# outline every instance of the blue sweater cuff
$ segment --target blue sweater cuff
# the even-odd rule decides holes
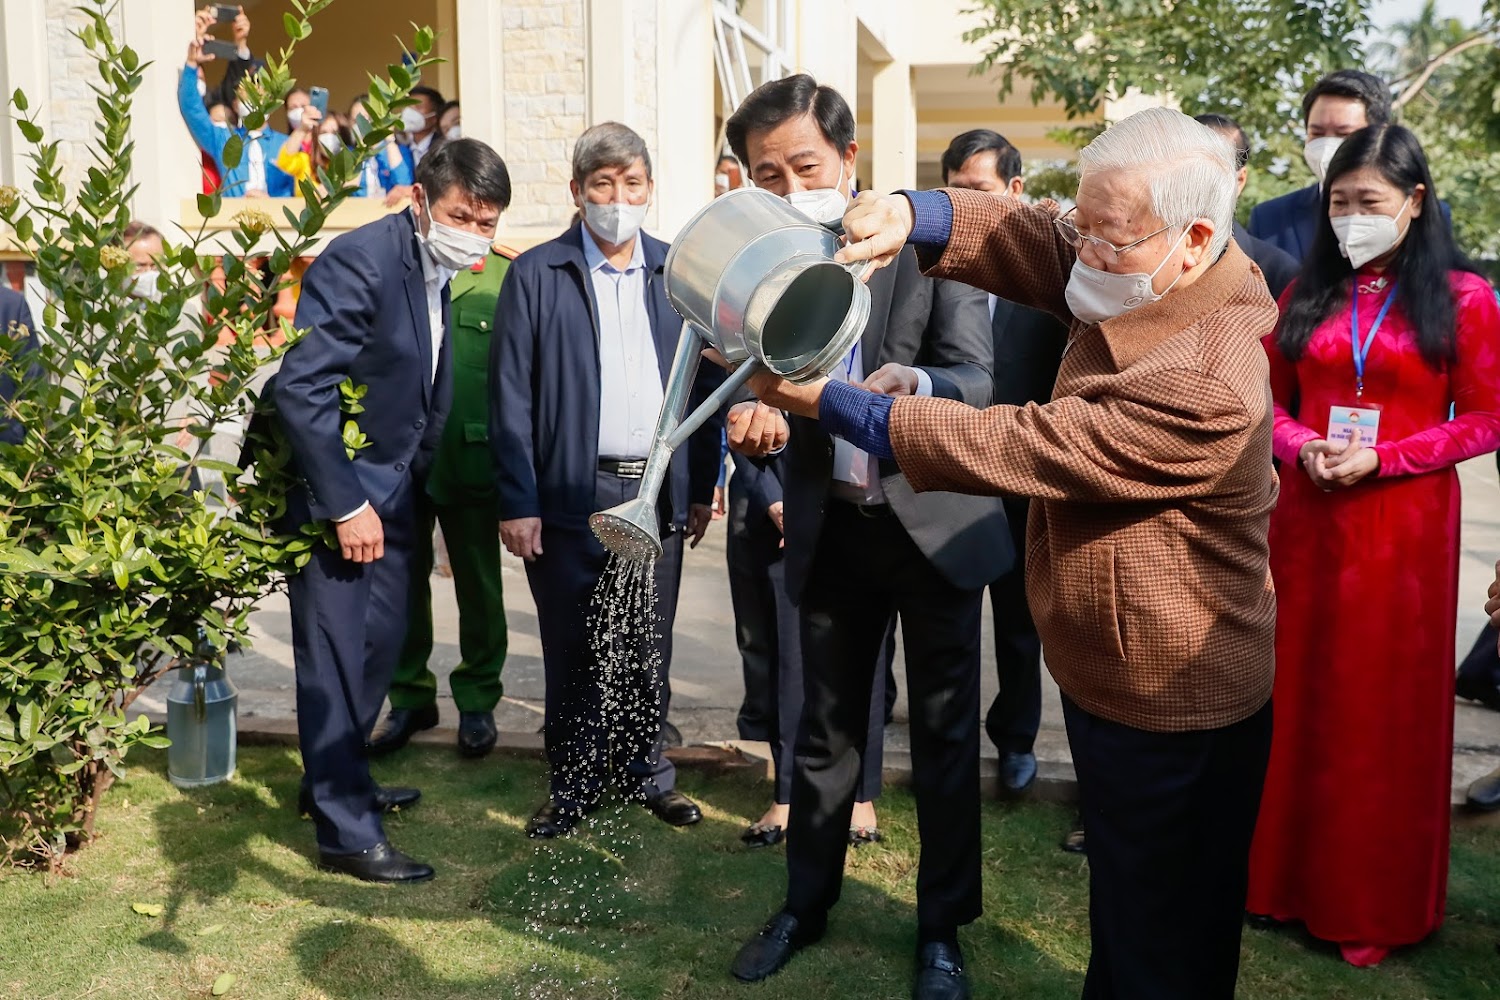
[[[830,381],[825,386],[819,402],[819,421],[824,430],[849,442],[858,448],[880,459],[894,459],[888,429],[890,409],[894,402],[894,397],[874,393],[842,382]]]
[[[947,245],[951,235],[954,215],[951,200],[942,190],[917,191],[903,190],[901,194],[908,198],[913,210],[914,225],[908,241],[919,248],[941,249]]]

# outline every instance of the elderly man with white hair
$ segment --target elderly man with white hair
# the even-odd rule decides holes
[[[1268,521],[1278,490],[1271,464],[1271,406],[1262,338],[1278,316],[1260,272],[1230,239],[1236,188],[1233,150],[1222,137],[1176,111],[1152,108],[1117,123],[1083,150],[1076,206],[1070,213],[958,189],[860,197],[843,220],[850,242],[840,257],[888,262],[909,241],[933,275],[963,281],[1070,322],[1070,338],[1051,402],[977,410],[954,401],[916,396],[912,371],[888,365],[862,388],[831,382],[796,387],[764,375],[750,383],[768,406],[735,428],[736,445],[751,452],[778,444],[781,409],[817,418],[829,432],[897,463],[914,489],[1031,497],[1026,588],[1051,669],[1061,689],[1089,841],[1092,951],[1084,998],[1228,1000],[1235,991],[1249,851],[1269,751],[1275,599],[1268,567]]]

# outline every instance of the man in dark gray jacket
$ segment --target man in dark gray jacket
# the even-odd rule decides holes
[[[818,938],[839,895],[855,792],[869,724],[873,674],[892,616],[899,616],[905,641],[913,745],[913,781],[923,842],[917,881],[919,940],[917,998],[961,996],[964,981],[956,929],[980,916],[978,710],[982,590],[1011,564],[1012,548],[1000,500],[938,493],[916,496],[893,463],[881,462],[822,431],[815,421],[793,418],[785,457],[784,490],[787,589],[800,611],[806,702],[796,745],[788,832],[788,893],[784,908],[741,951],[731,970],[742,981],[760,980],[776,972],[797,948]],[[911,253],[870,279],[871,317],[859,343],[829,376],[894,391],[943,396],[983,407],[990,402],[992,343],[986,297],[969,286],[924,278]],[[847,206],[856,155],[854,119],[843,97],[804,74],[765,84],[749,96],[726,125],[729,141],[757,186],[784,197],[819,223],[838,224]],[[735,425],[769,417],[749,402],[731,414]],[[914,364],[916,385],[892,385],[911,371]]]

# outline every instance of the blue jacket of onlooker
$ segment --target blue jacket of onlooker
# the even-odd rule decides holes
[[[413,173],[403,147],[402,161],[395,166],[389,165],[386,149],[382,148],[362,164],[359,172],[358,197],[374,197],[389,192],[393,187],[413,184]],[[374,176],[379,190],[370,190],[372,174],[368,167],[372,162],[375,166]]]
[[[216,125],[211,119],[197,90],[197,76],[195,67],[187,66],[179,76],[179,108],[184,121],[198,146],[214,158],[222,179],[222,194],[231,197],[243,197],[250,170],[250,143],[258,143],[263,150],[268,195],[272,197],[292,197],[295,189],[291,176],[275,166],[277,157],[289,136],[265,126],[253,138],[245,128],[230,128]],[[246,145],[238,163],[232,170],[223,163],[223,152],[228,139],[237,133]]]

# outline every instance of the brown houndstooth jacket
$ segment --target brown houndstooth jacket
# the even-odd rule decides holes
[[[1032,496],[1025,571],[1028,595],[1050,669],[1066,696],[1094,715],[1151,731],[1191,731],[1225,726],[1254,714],[1270,697],[1274,666],[1275,597],[1268,566],[1268,526],[1278,487],[1271,461],[1271,407],[1267,362],[1260,340],[1276,323],[1277,311],[1260,273],[1232,241],[1221,258],[1189,286],[1098,326],[1071,319],[1063,295],[1075,255],[1052,226],[1056,206],[1035,206],[970,191],[948,191],[955,212],[951,240],[930,274],[973,284],[1013,301],[1052,312],[1071,322],[1070,338],[1051,403],[974,409],[946,399],[902,398],[890,411],[890,436],[898,463],[914,489]]]

